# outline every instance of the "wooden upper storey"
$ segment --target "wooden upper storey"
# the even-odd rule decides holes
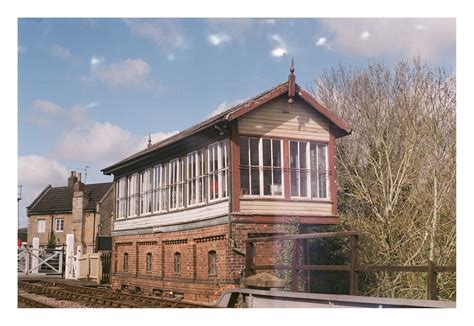
[[[116,185],[116,230],[184,223],[231,214],[243,221],[255,218],[276,220],[295,215],[305,218],[309,224],[311,218],[333,218],[337,217],[334,157],[335,138],[351,133],[347,125],[318,102],[296,84],[292,95],[290,82],[286,82],[178,134],[102,170],[106,174],[114,174]]]

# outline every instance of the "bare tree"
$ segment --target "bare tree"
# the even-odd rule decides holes
[[[418,57],[411,62],[401,61],[393,67],[387,67],[379,63],[355,70],[341,65],[325,73],[316,83],[314,94],[319,100],[349,123],[353,131],[351,135],[339,140],[336,152],[338,192],[341,217],[346,220],[349,227],[360,231],[363,235],[361,242],[361,263],[383,265],[426,265],[429,259],[441,265],[454,264],[456,255],[455,204],[456,150],[455,135],[456,77],[439,68],[431,68]],[[364,290],[367,295],[420,298],[425,297],[426,279],[424,274],[396,273],[379,273],[368,277]],[[450,299],[455,298],[455,275],[443,274],[439,284],[440,297]]]

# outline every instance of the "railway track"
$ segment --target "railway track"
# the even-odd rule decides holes
[[[32,308],[55,308],[55,307],[44,303],[27,297],[19,294],[18,297],[18,305],[19,307]]]
[[[176,300],[131,294],[118,292],[77,285],[67,284],[62,282],[42,280],[36,281],[18,281],[18,287],[28,292],[61,300],[66,300],[81,303],[88,307],[101,308],[211,308],[211,305],[200,304],[193,302],[181,300]]]

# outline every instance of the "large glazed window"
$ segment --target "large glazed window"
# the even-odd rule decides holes
[[[117,188],[116,193],[116,208],[117,212],[116,213],[117,218],[124,218],[126,217],[127,197],[127,186],[126,188],[127,181],[127,177],[123,177],[118,180],[116,184]]]
[[[208,186],[209,200],[211,201],[219,199],[228,197],[228,139],[223,141],[214,143],[208,146],[208,179],[209,181]]]
[[[312,198],[328,198],[327,181],[328,183],[327,158],[327,144],[298,141],[290,141],[290,167],[291,197]]]
[[[135,173],[128,177],[128,178],[128,216],[137,216],[139,213],[139,193],[138,189],[139,185],[138,180],[138,173]]]
[[[199,204],[204,203],[206,198],[205,195],[205,168],[204,151],[200,150],[191,153],[187,155],[187,202],[188,206],[191,206]]]
[[[168,197],[167,193],[168,189],[167,180],[167,173],[166,164],[161,164],[154,167],[154,190],[155,188],[154,197],[154,212],[162,212],[167,210],[168,206]]]
[[[146,214],[151,213],[152,209],[152,169],[148,169],[140,173],[140,214]]]
[[[240,162],[241,184],[241,195],[248,195],[282,196],[283,192],[282,171],[282,141],[278,139],[256,138],[248,137],[240,137]]]
[[[169,179],[170,201],[170,209],[175,209],[183,207],[184,173],[183,159],[176,159],[169,162]]]

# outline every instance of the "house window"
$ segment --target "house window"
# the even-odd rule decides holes
[[[282,187],[282,141],[278,139],[255,138],[249,137],[240,137],[240,158],[241,190],[242,195],[282,196],[283,192]]]
[[[174,255],[174,270],[175,274],[180,274],[181,272],[181,254],[178,252],[177,251]]]
[[[140,191],[141,189],[140,198],[140,214],[146,214],[151,213],[152,209],[152,169],[148,169],[140,173]]]
[[[228,197],[228,139],[223,141],[214,143],[208,146],[208,166],[209,184],[208,182],[209,199],[210,201]]]
[[[124,218],[126,217],[127,197],[127,189],[126,185],[127,179],[128,178],[124,177],[118,180],[116,184],[116,190],[117,188],[116,195],[117,219],[118,218]]]
[[[204,173],[205,169],[204,151],[200,150],[191,153],[187,155],[187,202],[188,206],[191,206],[205,202],[206,198],[205,193],[205,177]]]
[[[184,183],[185,182],[184,177],[184,172],[183,159],[175,159],[169,162],[169,176],[170,202],[170,206],[169,204],[170,209],[175,209],[183,207]]]
[[[291,197],[314,198],[328,198],[327,184],[328,180],[327,161],[327,145],[325,144],[300,141],[290,141],[290,165]]]
[[[64,230],[64,219],[60,218],[62,219],[57,218],[59,219],[55,219],[54,223],[55,227],[55,232],[63,232]]]
[[[151,272],[152,270],[152,253],[147,253],[146,256],[146,270],[147,272]]]
[[[168,210],[168,196],[167,173],[166,164],[161,164],[154,167],[154,172],[155,170],[154,177],[154,187],[155,191],[154,206],[154,212],[162,212]]]
[[[128,257],[128,253],[124,253],[123,260],[123,270],[124,272],[128,272],[128,261],[129,263]]]
[[[40,233],[44,233],[45,231],[45,220],[43,219],[39,220],[37,220],[37,232]]]
[[[135,173],[128,177],[128,216],[137,216],[139,213],[139,194],[138,173]]]
[[[208,275],[212,275],[213,276],[217,275],[217,256],[216,251],[212,250],[213,251],[208,252]]]

